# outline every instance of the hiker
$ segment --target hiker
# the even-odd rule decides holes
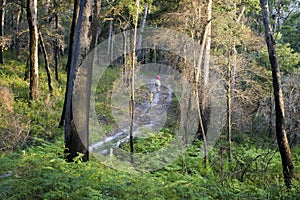
[[[153,92],[151,90],[149,96],[150,108],[152,106],[153,98]]]
[[[155,83],[156,91],[159,92],[160,92],[160,88],[161,84],[160,79],[160,75],[157,75],[156,78]]]

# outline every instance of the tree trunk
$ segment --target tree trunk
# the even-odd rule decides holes
[[[25,71],[24,76],[24,81],[28,80],[30,77],[30,66],[29,62],[30,62],[28,58],[26,61]]]
[[[90,96],[93,57],[89,57],[89,59],[85,60],[87,56],[95,46],[98,26],[98,12],[100,8],[98,0],[80,0],[80,7],[76,29],[76,33],[74,43],[74,47],[69,77],[68,78],[66,105],[65,126],[65,135],[66,157],[69,162],[72,162],[79,153],[83,154],[82,159],[84,161],[88,161],[89,157],[88,150],[89,118]]]
[[[0,0],[0,21],[1,19],[0,24],[0,37],[3,37],[4,35],[4,28],[5,16],[5,12],[6,0]],[[0,48],[0,64],[3,64],[3,57],[2,52],[3,54],[3,47],[1,43]]]
[[[48,81],[48,86],[50,95],[52,96],[53,92],[52,80],[51,71],[50,69],[48,56],[46,48],[44,42],[41,32],[39,31],[38,33],[42,51],[44,56],[45,63],[45,67],[47,75]]]
[[[208,151],[206,135],[207,131],[207,126],[204,114],[203,106],[202,102],[206,102],[207,95],[202,92],[204,91],[202,87],[204,82],[200,80],[202,67],[203,63],[203,58],[205,54],[209,60],[208,54],[210,54],[210,39],[208,41],[209,45],[207,48],[207,51],[205,51],[205,47],[207,43],[207,38],[209,37],[210,38],[211,28],[211,1],[209,1],[207,9],[208,9],[207,21],[203,31],[203,37],[201,41],[199,41],[200,47],[200,51],[198,56],[197,65],[194,72],[195,76],[195,89],[197,101],[199,120],[198,128],[198,132],[201,132],[200,139],[201,137],[203,138],[204,146],[204,161],[205,167],[208,163]],[[207,69],[204,70],[209,70],[209,61],[206,62],[208,62]],[[201,96],[199,93],[200,88],[202,88],[201,92],[200,90]],[[207,77],[208,75],[209,77],[208,73],[207,71]],[[208,77],[206,81],[208,82]]]
[[[203,74],[203,85],[206,90],[207,88],[205,87],[207,87],[209,79],[209,68],[210,60],[211,34],[211,28],[212,10],[212,0],[210,0],[208,1],[207,10],[207,34],[205,44],[204,56],[203,69],[204,73]],[[206,102],[204,99],[203,104],[205,108],[206,106]]]
[[[199,91],[198,82],[196,82],[196,98],[197,106],[199,121],[199,126],[202,134],[204,149],[204,159],[203,161],[205,168],[208,164],[208,149],[206,135],[207,131],[204,124],[203,116],[203,112],[201,108],[200,101],[199,102],[200,98]]]
[[[232,69],[232,65],[230,61],[230,54],[228,57],[229,63],[228,62],[227,80],[227,116],[227,131],[228,149],[228,158],[230,163],[232,160],[232,142],[231,138],[232,132],[232,126],[231,128],[232,120],[231,115],[232,99],[231,94],[232,96],[232,74],[233,76]]]
[[[30,42],[29,48],[30,56],[30,100],[36,100],[38,97],[39,92],[38,85],[38,38],[37,17],[37,0],[27,0],[27,18],[29,26]]]
[[[143,35],[144,30],[146,23],[147,16],[148,10],[148,3],[146,3],[144,10],[143,16],[142,19],[140,26],[140,30],[137,42],[137,57],[138,61],[143,62],[141,63],[145,64],[145,49],[140,49],[142,45]]]
[[[110,59],[110,63],[114,62],[113,61],[112,59],[113,57],[113,44],[112,40],[113,34],[113,19],[111,19],[109,24],[109,28],[108,43],[108,52],[107,52]]]
[[[284,103],[282,89],[281,86],[281,79],[278,61],[277,58],[276,47],[271,28],[268,4],[268,0],[260,0],[262,11],[264,25],[265,31],[265,37],[268,49],[270,63],[271,63],[272,70],[273,88],[275,104],[276,120],[276,136],[279,149],[282,161],[283,173],[286,186],[290,188],[292,180],[295,176],[294,168],[290,149],[285,129]]]
[[[70,35],[69,47],[68,58],[66,66],[67,74],[67,79],[65,96],[64,101],[64,105],[60,121],[59,126],[59,127],[63,127],[65,123],[66,104],[67,100],[67,94],[69,93],[68,91],[69,79],[70,69],[73,51],[74,41],[75,35],[75,31],[78,19],[79,11],[79,0],[75,0],[74,3],[74,7],[72,23]]]
[[[237,43],[233,42],[231,52],[228,57],[229,64],[228,65],[227,86],[227,129],[228,149],[228,159],[230,163],[232,160],[232,147],[231,143],[232,143],[231,139],[232,135],[232,105],[234,105],[234,100],[235,80],[237,64],[237,55],[236,44]],[[243,15],[245,10],[245,6],[241,4],[240,12],[235,21],[238,24],[240,22],[241,18]],[[233,35],[231,36],[234,38],[237,36]],[[236,9],[236,5],[234,5],[235,11]]]
[[[123,60],[122,63],[123,61],[122,65],[123,63],[122,70],[123,81],[125,84],[127,79],[126,77],[127,59],[127,36],[126,32],[127,24],[124,29],[123,27],[122,30],[121,28],[123,43],[122,47],[123,49]]]
[[[136,6],[137,6],[136,10],[136,14],[134,24],[133,46],[132,56],[131,65],[132,63],[131,70],[131,78],[130,103],[130,144],[131,162],[133,163],[134,161],[133,156],[134,152],[133,139],[133,134],[134,116],[135,98],[134,86],[135,80],[135,71],[136,57],[136,53],[137,35],[137,29],[139,10],[139,5],[140,1],[138,0],[136,0]]]
[[[14,48],[15,54],[17,58],[19,58],[20,52],[20,46],[19,31],[20,27],[19,26],[21,25],[19,25],[21,21],[21,17],[23,13],[23,10],[21,6],[19,6],[18,9],[16,20],[16,26],[14,27],[16,31],[15,30],[13,34]]]
[[[68,58],[67,62],[66,67],[67,72],[69,73],[69,68],[70,70],[72,56],[74,48],[72,47],[74,46],[75,32],[78,19],[79,12],[80,0],[74,0],[73,15],[71,28],[70,35],[69,45]]]
[[[59,61],[58,57],[59,53],[59,39],[56,38],[55,41],[54,53],[55,69],[55,77],[58,82],[59,78],[59,71],[58,73],[59,65]],[[58,35],[58,16],[56,12],[55,15],[55,28],[57,32]]]

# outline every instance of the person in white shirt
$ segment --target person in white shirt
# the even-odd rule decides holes
[[[161,84],[160,79],[160,75],[157,75],[156,78],[155,83],[156,91],[159,92],[160,92],[160,88]]]

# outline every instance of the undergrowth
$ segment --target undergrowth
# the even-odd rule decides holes
[[[186,153],[171,165],[157,171],[140,174],[138,173],[128,173],[111,169],[92,157],[89,162],[81,162],[80,156],[72,163],[66,162],[63,157],[63,142],[59,141],[52,143],[45,141],[40,141],[43,145],[28,148],[24,151],[8,152],[1,154],[0,161],[1,165],[0,174],[0,196],[4,199],[298,199],[299,187],[295,182],[295,187],[289,190],[285,188],[280,176],[271,177],[267,173],[265,177],[258,176],[254,179],[247,179],[241,181],[233,177],[227,177],[223,179],[214,166],[204,168],[201,164],[202,158],[198,156],[198,149],[194,146],[188,149]],[[253,152],[252,148],[245,153]],[[212,158],[217,155],[212,152]],[[250,172],[253,176],[256,172]]]

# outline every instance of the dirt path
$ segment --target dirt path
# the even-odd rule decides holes
[[[162,84],[159,94],[155,87],[154,80],[146,80],[147,82],[148,90],[142,89],[141,90],[137,89],[136,94],[136,101],[134,117],[134,131],[133,133],[134,137],[146,137],[150,133],[157,132],[164,126],[167,116],[167,110],[170,103],[172,99],[172,88],[168,85]],[[109,136],[105,137],[96,143],[89,146],[89,152],[99,152],[102,154],[107,154],[110,148],[117,148],[123,143],[129,141],[129,119],[127,114],[122,117],[118,116],[121,120],[119,127],[120,130],[116,130]],[[151,107],[148,96],[151,89],[153,93],[153,101]]]

